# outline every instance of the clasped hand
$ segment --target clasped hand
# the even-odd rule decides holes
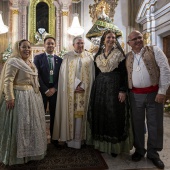
[[[56,89],[54,88],[50,88],[48,92],[46,94],[47,97],[51,97],[56,91]]]
[[[80,84],[76,87],[75,92],[76,93],[83,93],[85,90],[84,89],[80,87]]]

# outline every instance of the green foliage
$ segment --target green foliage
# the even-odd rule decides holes
[[[2,54],[2,61],[3,63],[7,61],[6,60],[11,56],[12,51],[11,42],[8,46],[8,47]]]
[[[64,48],[59,52],[58,56],[62,58],[63,58],[63,57],[68,51],[67,52],[66,48]]]
[[[167,100],[164,106],[164,111],[166,112],[170,112],[170,100]]]

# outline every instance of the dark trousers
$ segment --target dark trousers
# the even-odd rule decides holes
[[[134,134],[134,147],[136,148],[136,152],[137,152],[144,156],[145,152],[146,152],[145,145],[145,140],[144,136],[145,132],[144,130],[145,122],[145,116],[146,118],[147,127],[148,131],[147,150],[147,156],[150,158],[155,158],[159,157],[159,155],[156,151],[161,151],[163,147],[163,104],[162,104],[155,102],[155,98],[157,94],[157,92],[145,94],[136,94],[131,92],[130,95],[132,111],[132,115]]]
[[[43,101],[44,105],[45,113],[47,109],[47,102],[49,102],[49,106],[50,118],[50,134],[52,139],[53,130],[54,120],[55,114],[56,104],[57,96],[57,92],[55,92],[53,96],[49,97],[48,97],[44,94],[42,94]]]

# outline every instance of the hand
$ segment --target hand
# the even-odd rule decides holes
[[[125,101],[126,97],[126,93],[120,92],[119,93],[118,98],[121,103]]]
[[[76,89],[75,88],[75,93],[83,93],[85,90],[78,85]]]
[[[15,100],[13,98],[12,100],[6,101],[6,105],[7,109],[13,109],[15,104]]]
[[[54,88],[50,88],[49,91],[51,91],[52,95],[56,92],[56,89],[53,87]]]
[[[166,98],[166,95],[161,94],[157,94],[155,100],[157,103],[164,103]]]
[[[51,97],[56,91],[56,89],[54,88],[50,88],[48,92],[46,94],[47,97]]]

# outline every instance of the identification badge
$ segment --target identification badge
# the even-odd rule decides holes
[[[50,75],[53,75],[53,70],[50,70]]]

